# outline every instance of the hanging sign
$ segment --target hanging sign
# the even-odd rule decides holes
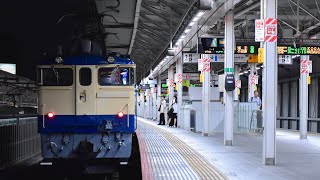
[[[312,61],[308,61],[308,67],[309,73],[312,73]]]
[[[308,69],[308,60],[301,60],[300,63],[300,73],[303,74],[308,74],[309,70]]]
[[[235,80],[235,84],[236,88],[241,88],[241,80]]]
[[[182,83],[183,78],[183,74],[178,74],[178,83]]]
[[[206,58],[207,59],[203,59],[203,72],[210,72],[210,59]]]
[[[260,76],[254,75],[249,75],[249,83],[252,85],[258,84],[258,77]]]
[[[234,62],[237,63],[247,63],[249,56],[250,55],[242,54],[234,54]],[[210,54],[209,58],[210,60],[210,62],[224,62],[225,56],[224,54]]]
[[[264,20],[262,19],[256,19],[255,22],[255,41],[258,42],[264,42]]]
[[[264,49],[263,48],[259,48],[258,53],[258,63],[263,63],[264,61]]]
[[[199,58],[200,58],[200,55],[196,53],[183,53],[183,63],[197,63]]]
[[[203,60],[202,59],[198,59],[198,71],[202,71],[203,69]]]
[[[292,56],[290,55],[279,55],[278,58],[279,56],[278,60],[278,64],[288,65],[292,65],[293,61],[292,63]]]
[[[199,80],[199,73],[184,73],[183,75],[183,79],[191,80],[195,81]]]
[[[271,18],[267,18],[265,21],[265,42],[276,42],[277,40],[277,19]]]

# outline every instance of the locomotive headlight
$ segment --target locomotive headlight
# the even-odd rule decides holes
[[[120,112],[116,115],[120,118],[124,117],[124,113],[122,112]]]
[[[59,56],[55,58],[55,61],[58,63],[62,63],[63,61],[62,57]]]
[[[108,60],[109,63],[114,63],[115,62],[115,58],[111,56],[109,56],[107,60]]]
[[[54,118],[55,114],[53,112],[50,112],[47,114],[48,118],[52,119],[50,118]]]

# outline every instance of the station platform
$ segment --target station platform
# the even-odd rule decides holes
[[[140,118],[138,118],[137,136],[139,141],[142,170],[143,179],[198,179],[260,179],[276,180],[293,179],[308,179],[312,180],[320,178],[320,172],[318,168],[320,165],[320,135],[316,134],[310,134],[306,140],[300,140],[298,132],[282,130],[277,130],[277,158],[275,166],[267,166],[262,163],[262,153],[263,135],[243,133],[234,135],[234,146],[223,146],[223,133],[217,133],[211,134],[207,137],[203,137],[200,133],[195,133],[183,129],[157,125],[158,122]]]

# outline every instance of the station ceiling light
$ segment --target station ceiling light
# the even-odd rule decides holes
[[[192,27],[195,23],[195,21],[194,23],[193,21],[189,23],[188,26]]]
[[[186,33],[190,32],[191,28],[192,27],[186,27],[184,31],[184,33]]]
[[[188,26],[186,26],[182,34],[176,42],[174,47],[176,47],[183,41],[186,36],[191,30],[192,26],[196,24],[196,23],[205,13],[205,11],[203,11],[199,10],[195,16],[194,14],[194,16],[190,22],[189,22]],[[156,66],[152,72],[157,73],[157,71],[161,68],[162,64],[167,63],[170,61],[169,56],[166,56],[166,57],[162,59],[158,65]],[[172,43],[171,41],[170,47],[168,53],[171,55],[169,51],[175,50],[176,49],[172,47]],[[152,74],[153,76],[153,73]]]

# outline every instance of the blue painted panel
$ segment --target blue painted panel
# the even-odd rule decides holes
[[[129,127],[127,127],[127,114],[122,118],[120,118],[115,115],[83,115],[79,116],[71,115],[56,115],[54,118],[50,119],[45,115],[45,128],[43,128],[43,121],[42,116],[38,116],[38,131],[41,133],[91,133],[108,132],[105,130],[105,126],[108,120],[112,122],[113,127],[111,132],[115,132],[132,133],[135,131],[135,115],[129,115]]]

